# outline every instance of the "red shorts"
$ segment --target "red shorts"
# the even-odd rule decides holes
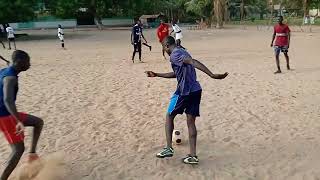
[[[24,133],[16,134],[16,123],[17,125],[15,118],[11,115],[6,116],[0,117],[0,129],[4,134],[9,144],[13,144],[18,143],[24,141]],[[17,113],[19,114],[19,118],[22,122],[26,121],[27,117],[27,114],[25,113]]]

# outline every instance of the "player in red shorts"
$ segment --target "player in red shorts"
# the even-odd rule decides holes
[[[160,25],[157,30],[157,35],[160,43],[162,44],[163,40],[168,36],[169,36],[169,25],[165,23],[165,22],[162,18],[160,21]],[[165,50],[162,48],[163,57],[166,59],[165,54]]]
[[[278,23],[274,28],[274,32],[271,44],[271,47],[274,47],[275,52],[276,62],[278,70],[274,73],[281,73],[280,63],[279,58],[280,52],[283,52],[286,59],[287,65],[287,69],[290,70],[289,60],[288,51],[290,44],[290,30],[288,26],[289,25],[283,24],[283,17],[281,16],[280,15],[278,19]],[[277,40],[274,42],[275,38]]]
[[[18,113],[15,102],[18,89],[18,74],[29,69],[30,65],[30,59],[29,55],[25,52],[20,50],[15,50],[12,55],[12,66],[0,70],[0,129],[5,136],[12,149],[12,152],[5,168],[1,175],[0,180],[7,180],[17,165],[20,159],[23,154],[25,149],[24,142],[24,126],[29,126],[33,127],[33,134],[30,152],[29,157],[29,162],[38,158],[36,151],[36,147],[42,130],[43,124],[43,120],[35,116],[24,113]]]

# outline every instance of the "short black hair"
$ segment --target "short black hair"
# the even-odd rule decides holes
[[[164,45],[169,45],[167,46],[175,45],[175,43],[176,43],[174,38],[171,36],[167,36],[164,40],[164,42],[163,40]]]
[[[12,61],[13,63],[18,61],[21,60],[27,60],[27,59],[29,60],[30,58],[27,52],[20,50],[15,50],[12,55]]]

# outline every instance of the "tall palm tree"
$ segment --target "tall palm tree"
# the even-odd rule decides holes
[[[225,0],[213,0],[214,6],[214,13],[217,23],[216,28],[223,28],[224,17],[225,13],[224,14],[225,8]]]
[[[241,0],[240,9],[240,19],[242,22],[244,18],[244,14],[245,8],[244,10],[245,3],[244,5],[244,0]]]
[[[304,16],[305,17],[309,15],[309,6],[310,0],[303,0],[303,4]]]

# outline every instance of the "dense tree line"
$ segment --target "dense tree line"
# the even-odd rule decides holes
[[[53,15],[62,18],[75,18],[78,12],[81,8],[86,10],[94,15],[97,20],[101,19],[105,17],[138,17],[143,14],[157,14],[162,13],[170,19],[175,18],[185,20],[192,18],[205,19],[209,22],[217,22],[218,27],[222,26],[223,22],[231,17],[240,15],[239,16],[241,20],[245,18],[247,13],[251,11],[261,15],[262,18],[264,14],[270,13],[272,5],[280,4],[283,7],[290,9],[301,10],[306,16],[310,8],[320,8],[320,0],[9,0],[0,0],[0,23],[16,22],[29,20],[35,17],[35,13],[40,3]]]

